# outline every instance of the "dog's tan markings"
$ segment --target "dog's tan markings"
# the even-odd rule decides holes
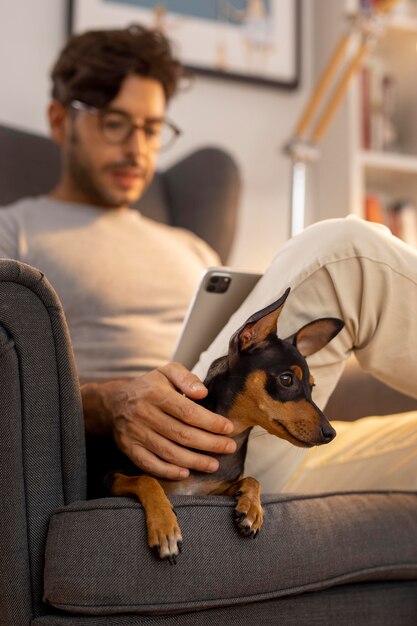
[[[298,366],[298,365],[295,365],[291,366],[291,369],[300,381],[304,380],[303,379],[303,373],[301,367]]]
[[[157,479],[146,475],[136,476],[127,476],[117,473],[114,477],[112,488],[113,494],[117,496],[136,496],[145,510],[148,543],[149,547],[157,552],[160,558],[169,560],[171,564],[176,563],[176,558],[181,550],[182,538],[176,515],[165,493]]]
[[[307,447],[322,443],[321,429],[322,418],[313,405],[304,399],[293,401],[281,402],[273,399],[265,389],[266,373],[256,370],[249,375],[243,391],[238,394],[227,416],[237,422],[241,422],[246,425],[259,425],[270,433],[288,441],[299,447]]]
[[[316,445],[323,443],[321,431],[322,423],[322,418],[320,414],[312,404],[304,399],[283,403],[276,418],[277,422],[273,424],[272,428],[266,430],[287,440],[294,445],[301,447]]]
[[[240,532],[245,536],[254,538],[258,533],[263,523],[263,509],[261,505],[260,494],[260,485],[257,480],[251,477],[244,477],[237,486],[238,491],[236,492],[237,500],[235,510],[235,520]]]
[[[233,404],[227,413],[227,417],[238,421],[250,426],[259,424],[259,421],[255,421],[253,417],[263,415],[266,412],[265,397],[270,398],[264,389],[266,381],[266,373],[260,370],[256,370],[248,376],[243,391],[237,394]]]
[[[309,378],[309,382],[310,386],[314,386],[315,382],[314,377],[310,374]]]

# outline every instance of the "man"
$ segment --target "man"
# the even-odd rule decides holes
[[[188,475],[188,468],[215,470],[218,464],[207,453],[234,450],[234,441],[221,435],[232,431],[229,421],[211,413],[191,402],[205,394],[205,388],[194,376],[178,365],[166,363],[200,274],[205,266],[218,264],[218,257],[206,244],[190,233],[158,224],[141,216],[127,207],[141,195],[153,176],[159,149],[165,138],[175,138],[176,128],[166,118],[166,107],[175,90],[183,69],[173,57],[167,40],[161,35],[138,26],[125,30],[88,33],[70,40],[52,69],[53,97],[48,111],[52,137],[62,148],[62,174],[56,188],[46,197],[25,201],[1,211],[0,255],[18,258],[43,270],[57,291],[67,316],[81,381],[114,379],[105,384],[87,384],[82,387],[87,432],[112,431],[120,447],[141,467],[155,474],[175,478]],[[125,419],[107,420],[107,407],[119,414],[125,415]],[[203,450],[207,454],[195,454],[177,443]],[[113,380],[141,374],[150,372],[133,380]],[[120,400],[129,398],[124,408],[120,410]]]
[[[410,374],[417,364],[415,341],[417,254],[382,229],[354,219],[328,221],[310,228],[283,248],[244,305],[240,308],[191,373],[178,364],[166,362],[202,267],[218,262],[213,252],[193,235],[150,221],[128,208],[142,193],[154,174],[157,155],[166,138],[179,132],[166,117],[166,108],[182,72],[163,35],[137,26],[125,30],[93,32],[71,38],[52,70],[53,98],[49,108],[50,132],[62,151],[62,173],[57,187],[44,197],[22,201],[0,211],[0,256],[16,258],[42,270],[58,292],[66,314],[79,371],[87,433],[112,435],[119,447],[142,469],[157,476],[178,480],[188,475],[190,469],[213,472],[219,464],[209,454],[234,452],[231,422],[193,403],[207,393],[201,381],[211,361],[226,352],[229,337],[250,314],[273,301],[290,285],[293,289],[280,321],[281,336],[287,336],[310,319],[329,315],[344,318],[347,328],[327,347],[312,357],[310,366],[317,383],[316,403],[323,406],[337,381],[347,356],[354,349],[362,365],[394,386],[417,397],[417,390]],[[332,489],[342,487],[346,477],[348,488],[369,487],[377,477],[379,486],[415,487],[416,445],[412,438],[417,420],[415,415],[397,421],[390,438],[387,419],[376,427],[368,422],[342,429],[336,443],[310,454],[267,435],[250,439],[247,468],[263,482],[264,491],[324,489],[329,475]],[[349,457],[349,473],[343,464],[365,431],[368,438],[377,434],[385,443]],[[389,455],[397,469],[405,450],[407,461],[397,472],[380,470]]]

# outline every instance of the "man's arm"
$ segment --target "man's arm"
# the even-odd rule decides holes
[[[207,396],[207,389],[197,377],[177,362],[169,364],[135,378],[102,382],[89,382],[81,385],[86,432],[92,435],[111,435],[120,449],[140,468],[147,473],[166,479],[181,479],[189,476],[189,469],[213,473],[218,467],[218,460],[197,452],[190,448],[218,454],[234,452],[236,448],[235,442],[227,436],[233,432],[233,425],[229,420],[202,407],[194,402]]]

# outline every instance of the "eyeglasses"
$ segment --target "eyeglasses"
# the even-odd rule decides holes
[[[143,132],[147,146],[153,150],[165,150],[171,146],[181,133],[180,129],[167,119],[150,120],[141,125],[135,124],[130,115],[122,111],[107,109],[99,109],[77,100],[73,100],[70,105],[74,109],[92,114],[98,117],[100,131],[105,141],[110,144],[119,145],[125,143],[132,135],[135,130],[139,130]]]

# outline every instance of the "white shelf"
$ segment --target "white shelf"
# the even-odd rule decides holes
[[[361,151],[358,156],[360,164],[366,169],[371,170],[383,170],[393,172],[400,172],[404,174],[408,174],[413,175],[417,174],[417,156],[407,155],[395,153],[368,151]]]

